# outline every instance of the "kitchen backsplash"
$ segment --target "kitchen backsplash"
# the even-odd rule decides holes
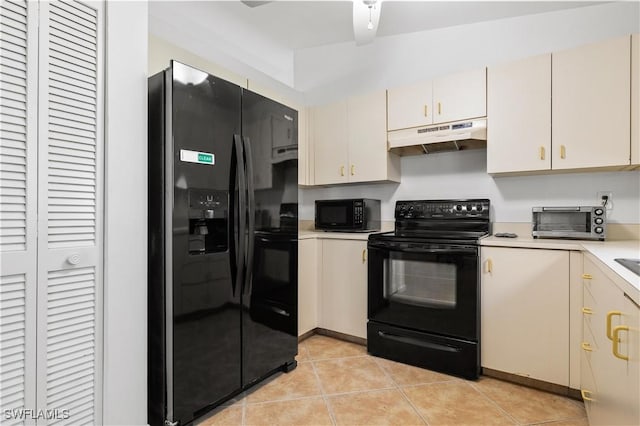
[[[553,206],[596,205],[598,191],[612,191],[613,210],[608,213],[610,223],[640,223],[640,171],[551,174],[532,176],[504,177],[492,177],[486,173],[486,150],[472,150],[402,158],[402,182],[398,184],[363,184],[299,189],[299,217],[303,220],[312,220],[314,216],[314,203],[316,199],[329,199],[363,197],[381,199],[382,220],[393,220],[395,201],[406,199],[490,198],[492,205],[492,222],[530,222],[532,206]]]

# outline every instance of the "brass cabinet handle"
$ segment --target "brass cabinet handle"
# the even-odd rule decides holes
[[[581,395],[584,401],[595,401],[595,399],[590,396],[592,395],[590,391],[582,389],[581,391]]]
[[[591,315],[593,314],[593,310],[592,309],[587,307],[583,307],[582,309],[582,313],[584,314]]]
[[[352,176],[355,175],[355,165],[352,164],[351,167],[351,174]]]
[[[428,106],[426,105],[424,105],[424,116],[427,117],[428,115]]]
[[[590,280],[592,279],[592,275],[590,274],[584,273],[586,274],[582,274],[582,278],[586,280]]]
[[[566,159],[566,149],[565,145],[561,145],[560,148],[560,155],[561,159]]]
[[[544,160],[545,158],[545,149],[542,145],[539,150],[540,156],[540,160]]]
[[[611,327],[612,323],[612,318],[615,316],[621,316],[623,312],[617,311],[611,311],[607,313],[606,318],[606,334],[608,339],[613,340],[613,335]]]
[[[486,262],[486,269],[487,273],[492,273],[493,266],[492,261],[489,257]]]
[[[340,166],[340,175],[343,176],[344,176],[344,166]]]
[[[593,349],[589,343],[587,342],[582,342],[581,345],[582,349],[589,352],[593,351]]]
[[[441,104],[442,103],[438,102],[438,114],[440,115],[442,114],[441,110],[442,112]]]
[[[620,343],[619,333],[622,331],[628,331],[630,327],[626,326],[618,326],[613,329],[613,338],[612,351],[614,356],[620,359],[627,361],[629,360],[629,357],[620,353],[619,350],[619,341]]]
[[[363,264],[366,263],[366,249],[363,249],[362,252],[362,262]]]

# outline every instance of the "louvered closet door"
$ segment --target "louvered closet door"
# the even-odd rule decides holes
[[[0,425],[25,424],[20,409],[35,409],[36,326],[37,246],[36,234],[37,186],[37,4],[24,1],[11,1],[1,0],[0,5]]]
[[[103,64],[102,4],[65,0],[40,3],[39,122],[39,196],[38,329],[38,367],[37,400],[39,409],[60,410],[58,418],[48,424],[101,424],[102,308],[102,224],[103,138],[102,134]]]

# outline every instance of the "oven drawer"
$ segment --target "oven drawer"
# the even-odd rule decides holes
[[[446,338],[435,335],[378,323],[370,320],[367,325],[367,351],[373,355],[416,366],[462,377],[468,379],[478,379],[480,367],[479,343],[458,339]]]

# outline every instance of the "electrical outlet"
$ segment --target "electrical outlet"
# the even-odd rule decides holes
[[[611,211],[613,208],[613,206],[612,191],[598,191],[597,193],[597,197],[598,203],[603,205],[605,206],[607,211]]]

